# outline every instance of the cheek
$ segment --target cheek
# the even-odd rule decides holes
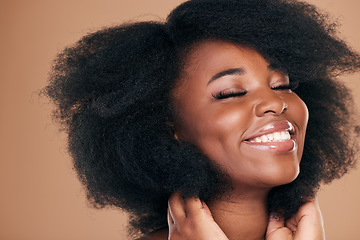
[[[303,152],[305,137],[308,120],[309,116],[308,109],[306,105],[302,100],[301,98],[296,95],[294,95],[294,97],[288,102],[292,104],[291,105],[289,104],[290,108],[289,109],[288,108],[290,117],[292,118],[298,129],[298,136],[297,140],[298,144],[298,158],[300,162]]]
[[[194,137],[192,143],[198,147],[204,154],[217,163],[223,164],[236,156],[242,139],[243,132],[248,128],[250,117],[246,107],[241,104],[231,104],[224,106],[224,105],[218,108],[214,107],[209,115],[208,113],[205,118],[198,118],[203,120],[201,125],[199,125],[197,131],[198,135]]]
[[[198,147],[200,151],[201,151],[211,159],[221,159],[227,156],[236,146],[240,144],[242,133],[248,126],[249,122],[249,114],[247,110],[247,107],[240,103],[235,104],[225,104],[213,105],[209,108],[203,107],[195,109],[182,109],[181,114],[181,118],[178,119],[177,128],[179,135],[182,139],[191,143]]]
[[[252,115],[252,109],[248,107],[248,104],[239,102],[236,103],[222,104],[221,103],[216,106],[213,106],[207,115],[203,125],[205,127],[204,131],[210,133],[211,136],[207,137],[217,138],[224,141],[239,142],[240,138],[242,134],[249,126],[251,122]]]
[[[302,132],[305,133],[306,128],[307,126],[309,115],[308,109],[306,105],[299,96],[296,95],[295,94],[291,100],[291,107],[292,105],[291,111],[292,117]]]
[[[227,135],[232,132],[236,131],[238,132],[247,128],[250,116],[245,105],[240,103],[236,104],[229,104],[224,106],[220,106],[218,109],[214,108],[211,114],[211,118],[209,122],[216,129],[220,132],[222,132]]]

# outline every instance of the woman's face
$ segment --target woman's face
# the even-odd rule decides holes
[[[288,89],[289,81],[287,74],[277,69],[273,69],[267,61],[255,50],[223,41],[209,41],[200,42],[187,56],[187,62],[182,75],[172,93],[172,102],[176,112],[174,124],[175,132],[179,138],[195,145],[211,160],[217,163],[231,176],[234,186],[257,188],[269,188],[291,182],[296,178],[299,172],[299,165],[303,150],[308,114],[306,105],[295,93]]]

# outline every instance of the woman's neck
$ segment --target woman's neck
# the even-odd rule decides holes
[[[265,235],[268,221],[268,216],[266,202],[268,191],[261,191],[250,194],[248,191],[246,195],[232,193],[230,197],[214,201],[208,204],[211,212],[215,221],[225,233],[227,237],[231,240],[263,240]]]
[[[249,191],[245,191],[247,195],[241,194],[236,194],[232,193],[231,196],[221,198],[208,203],[209,208],[215,221],[225,233],[229,240],[263,240],[264,238],[268,222],[268,218],[266,202],[268,191],[264,190],[260,191],[252,191],[252,195]],[[168,228],[163,228],[139,239],[140,240],[163,240],[168,239]]]

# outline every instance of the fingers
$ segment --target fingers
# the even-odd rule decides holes
[[[274,240],[285,239],[283,240],[293,239],[293,233],[289,228],[285,227],[284,218],[275,217],[271,216],[269,220],[266,235],[266,240]]]
[[[209,208],[205,202],[200,202],[202,203],[202,207],[205,213],[208,215],[212,218],[212,216],[211,212]]]
[[[284,220],[283,218],[279,218],[272,216],[270,216],[267,228],[267,230],[266,235],[268,239],[275,231],[276,231],[284,227]]]
[[[287,239],[302,240],[320,240],[325,239],[325,236],[323,226],[323,222],[320,210],[317,199],[312,199],[302,206],[295,215],[285,222],[283,218],[270,218],[266,235],[267,240]]]
[[[184,200],[185,206],[185,208],[186,216],[191,217],[196,217],[196,215],[204,213],[203,212],[203,205],[200,199],[196,197],[191,197],[193,198],[187,198]]]
[[[184,199],[179,193],[175,193],[170,196],[168,203],[168,207],[170,215],[174,221],[186,218],[187,217],[194,217],[200,214],[206,214],[211,215],[210,211],[206,204],[203,202],[197,197],[193,197]]]
[[[186,214],[185,207],[184,199],[182,197],[179,193],[175,193],[171,195],[168,201],[168,210],[170,214],[172,221],[175,222],[180,220],[186,218]]]
[[[172,216],[170,212],[170,208],[168,206],[167,213],[167,221],[169,226],[171,226],[175,223]]]
[[[301,206],[297,213],[291,218],[287,221],[286,225],[290,227],[291,226],[298,228],[302,226],[310,225],[315,224],[322,224],[322,217],[320,209],[318,203],[316,199],[313,199]]]
[[[182,239],[193,240],[228,240],[225,234],[222,230],[213,219],[210,211],[206,204],[196,197],[188,198],[184,199],[179,193],[173,193],[169,199],[168,204],[168,214],[169,234],[168,239],[175,240]]]
[[[302,206],[298,211],[286,224],[289,228],[291,227],[296,229],[295,239],[310,239],[308,240],[317,239],[325,239],[325,237],[323,225],[323,221],[320,209],[318,204],[317,199],[313,199]]]

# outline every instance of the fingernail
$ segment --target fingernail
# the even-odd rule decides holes
[[[272,214],[271,216],[270,214],[270,220],[275,220],[279,221],[280,219],[280,217]]]

